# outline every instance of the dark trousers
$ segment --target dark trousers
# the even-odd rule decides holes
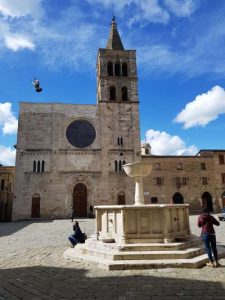
[[[78,241],[74,236],[74,234],[73,234],[68,237],[68,238],[72,245],[75,246],[78,242]]]
[[[206,233],[202,233],[202,239],[205,245],[205,250],[208,256],[210,262],[214,261],[213,260],[213,255],[216,262],[218,259],[216,244],[216,235]]]

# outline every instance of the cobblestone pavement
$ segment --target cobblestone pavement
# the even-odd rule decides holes
[[[175,300],[179,299],[190,300],[210,299],[214,300],[225,299],[225,259],[220,260],[223,266],[211,269],[207,267],[200,269],[172,269],[172,268],[152,270],[107,271],[93,268],[87,264],[65,261],[62,255],[69,245],[67,238],[72,226],[70,220],[40,221],[33,222],[29,221],[6,223],[0,223],[0,299],[27,299],[31,300],[48,299],[102,299],[137,300],[141,299],[156,300]],[[89,235],[94,233],[94,219],[79,219],[81,228]],[[220,227],[216,228],[218,243],[225,246],[225,222],[221,222]],[[196,226],[196,216],[191,216],[190,221],[192,233],[199,236],[200,231]]]

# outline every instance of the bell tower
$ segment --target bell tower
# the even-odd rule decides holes
[[[111,23],[111,28],[106,48],[99,49],[97,59],[97,99],[98,109],[101,121],[101,153],[102,157],[101,164],[101,172],[104,179],[104,185],[102,189],[108,190],[108,195],[112,194],[112,189],[118,198],[108,199],[108,203],[119,204],[119,195],[126,195],[126,200],[121,201],[124,203],[129,203],[127,199],[132,202],[133,197],[129,196],[132,192],[132,187],[130,184],[130,180],[123,171],[123,164],[135,162],[139,162],[141,158],[140,131],[139,126],[139,107],[137,81],[136,50],[125,50],[118,31],[116,22],[114,16]],[[108,196],[104,195],[104,200]],[[108,187],[105,186],[108,181]]]
[[[128,103],[138,102],[137,83],[136,55],[136,50],[125,50],[117,29],[117,25],[113,16],[111,25],[111,29],[106,47],[105,49],[99,49],[97,61],[97,102],[99,103],[103,102],[118,103]]]

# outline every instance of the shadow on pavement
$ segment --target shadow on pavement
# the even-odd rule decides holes
[[[37,219],[39,220],[30,220],[24,221],[8,222],[0,223],[0,237],[6,236],[18,231],[24,228],[25,227],[35,223],[48,223],[53,221],[55,220],[43,220]]]
[[[143,275],[126,274],[103,271],[99,273],[92,272],[90,277],[89,271],[84,269],[61,268],[38,266],[29,267],[6,269],[2,269],[0,273],[0,299],[99,299],[117,299],[124,300],[128,299],[137,300],[141,299],[156,300],[162,300],[193,299],[197,300],[207,299],[220,300],[224,299],[225,291],[225,282],[212,282],[200,280],[169,278],[164,274],[165,278],[159,275],[154,276],[154,273]]]

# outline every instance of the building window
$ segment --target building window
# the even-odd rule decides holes
[[[5,185],[5,180],[3,178],[1,181],[1,191],[4,191]]]
[[[148,155],[149,153],[149,149],[147,148],[145,148],[145,154]]]
[[[127,101],[128,99],[128,94],[127,87],[123,86],[125,87],[122,87],[122,101]]]
[[[110,86],[110,100],[116,100],[116,90],[115,86]]]
[[[36,161],[33,161],[33,172],[36,172]]]
[[[37,172],[40,172],[41,171],[40,167],[41,169],[40,161],[38,161],[37,166]]]
[[[183,168],[182,163],[177,163],[177,170],[182,170]]]
[[[162,185],[164,181],[163,178],[159,177],[157,177],[156,180],[156,184],[158,185]]]
[[[108,70],[108,76],[113,76],[113,66],[112,62],[108,62],[107,68]]]
[[[116,160],[115,162],[115,172],[119,171],[118,170],[118,164]]]
[[[158,198],[156,197],[151,197],[151,203],[158,203]]]
[[[158,170],[162,169],[161,168],[161,167],[160,163],[156,163],[155,165],[155,169]]]
[[[219,155],[219,162],[220,164],[224,164],[224,155]]]
[[[126,64],[125,61],[122,65],[122,76],[128,76],[127,62]]]
[[[206,170],[206,164],[205,163],[201,163],[201,170]]]
[[[225,173],[223,173],[221,174],[222,182],[224,185],[225,183]]]
[[[45,170],[45,162],[44,160],[42,161],[33,161],[33,172],[38,172],[38,173],[46,171]]]
[[[121,161],[115,161],[115,172],[123,172],[123,165],[126,164],[125,160],[123,161],[119,160]]]
[[[118,61],[115,65],[115,76],[120,76],[121,75],[120,68],[120,64]]]
[[[41,172],[44,172],[45,165],[45,161],[43,159],[41,167]]]
[[[202,183],[203,185],[207,185],[208,183],[207,177],[202,177]]]
[[[123,144],[123,138],[119,138],[118,136],[117,140],[117,144],[122,146]]]

